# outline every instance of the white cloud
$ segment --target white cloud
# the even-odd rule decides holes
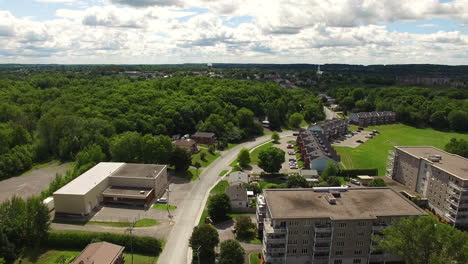
[[[436,24],[419,24],[421,25],[417,25],[417,27],[428,28],[438,27],[437,26]]]
[[[117,4],[121,4],[135,7],[139,7],[160,6],[181,6],[182,2],[178,0],[113,0],[111,1]]]
[[[77,0],[34,0],[35,2],[48,3],[64,3],[69,4],[74,3],[79,1]]]

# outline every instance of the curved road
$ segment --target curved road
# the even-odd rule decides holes
[[[229,164],[236,159],[237,155],[241,148],[252,148],[270,140],[272,136],[266,135],[241,144],[230,150],[221,153],[221,157],[217,159],[211,164],[205,168],[189,193],[186,194],[186,199],[179,205],[180,213],[176,216],[174,225],[171,232],[168,237],[163,251],[158,259],[158,264],[185,264],[190,261],[188,252],[189,248],[188,242],[194,227],[196,226],[205,206],[210,190],[218,181],[223,178],[218,175],[224,170],[230,168]],[[280,137],[291,135],[292,131],[281,132]]]

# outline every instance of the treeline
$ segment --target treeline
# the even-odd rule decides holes
[[[322,103],[309,91],[302,89],[285,89],[273,83],[199,77],[179,77],[151,80],[141,80],[117,74],[106,76],[72,72],[67,67],[62,66],[69,71],[54,71],[46,73],[20,74],[5,74],[0,81],[0,141],[0,179],[8,178],[28,169],[35,163],[55,158],[63,160],[74,160],[79,152],[93,145],[99,146],[106,159],[120,160],[121,156],[112,155],[112,143],[115,151],[117,143],[125,132],[136,132],[143,136],[145,141],[154,146],[151,136],[170,136],[176,134],[191,134],[198,130],[216,133],[221,145],[250,138],[262,134],[263,129],[257,119],[267,118],[275,130],[288,123],[288,118],[295,113],[301,113],[306,121],[311,122],[323,119]],[[150,162],[143,153],[138,157],[130,157],[126,160]],[[162,143],[164,148],[168,138]],[[136,153],[141,150],[130,149]]]
[[[339,88],[330,90],[330,94],[337,99],[338,104],[342,107],[345,112],[353,111],[357,112],[366,111],[382,111],[387,110],[396,112],[398,121],[414,126],[421,127],[430,127],[442,130],[452,130],[462,132],[468,131],[468,90],[461,88],[434,88],[412,87],[389,87],[367,88],[349,88]]]

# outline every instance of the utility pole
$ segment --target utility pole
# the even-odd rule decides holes
[[[166,189],[167,193],[167,206],[168,216],[171,221],[172,219],[172,215],[171,215],[169,206],[171,205],[169,203],[170,191],[171,193],[170,188],[170,183],[168,183],[168,185]]]
[[[133,228],[134,228],[136,223],[136,219],[134,218],[129,228],[128,229],[129,235],[130,233],[131,253],[131,263],[133,264],[133,238],[132,234]]]
[[[200,264],[200,250],[201,246],[200,245],[197,249],[197,252],[198,264]]]

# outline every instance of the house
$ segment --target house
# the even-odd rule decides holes
[[[79,215],[83,216],[87,215],[96,207],[103,203],[119,204],[143,207],[149,207],[154,199],[163,195],[168,184],[167,169],[166,165],[146,164],[139,164],[112,162],[101,162],[96,165],[53,193],[56,215]]]
[[[123,252],[125,248],[121,246],[106,242],[98,242],[92,243],[87,245],[86,248],[69,264],[124,264],[124,259]]]
[[[216,141],[216,137],[214,133],[204,132],[197,132],[191,136],[191,138],[200,144],[212,144]]]
[[[242,184],[248,184],[249,182],[249,175],[246,173],[241,171],[237,171],[229,174],[229,175],[227,178],[229,185]]]
[[[319,181],[318,179],[319,175],[317,170],[305,169],[301,169],[298,173],[306,179],[306,181],[315,183]]]
[[[357,177],[362,184],[362,185],[367,186],[374,178],[374,177],[366,175],[361,175],[357,176]]]
[[[395,123],[396,121],[396,113],[394,112],[388,111],[384,111],[382,112],[368,112],[350,113],[349,115],[349,119],[350,123],[360,126],[367,127],[365,126],[379,125]]]
[[[195,140],[189,139],[177,139],[179,140],[174,140],[173,143],[174,146],[177,147],[181,148],[191,153],[196,153],[198,152],[197,143],[196,144]]]
[[[328,120],[324,120],[316,123],[308,127],[308,130],[321,133],[323,135],[329,140],[335,137],[338,137],[344,135],[349,132],[348,131],[348,120],[340,118],[333,118],[335,119]]]
[[[339,162],[340,159],[336,152],[331,145],[326,137],[321,133],[317,131],[312,131],[304,129],[300,129],[296,141],[297,141],[297,145],[301,154],[301,157],[304,163],[304,167],[310,169],[319,171],[323,171],[330,160],[334,161]]]
[[[262,195],[257,196],[256,216],[259,233],[263,236],[262,243],[262,250],[265,263],[299,264],[310,263],[318,264],[379,263],[403,263],[399,257],[385,253],[377,248],[373,236],[381,235],[382,230],[390,226],[397,219],[422,216],[426,215],[425,211],[417,206],[397,192],[389,188],[348,188],[339,192],[330,189],[326,190],[322,188],[294,189],[265,189]]]
[[[226,194],[229,196],[231,203],[231,207],[234,211],[236,209],[247,208],[249,204],[249,203],[246,186],[242,185],[231,185],[233,186],[229,186],[226,190]]]

